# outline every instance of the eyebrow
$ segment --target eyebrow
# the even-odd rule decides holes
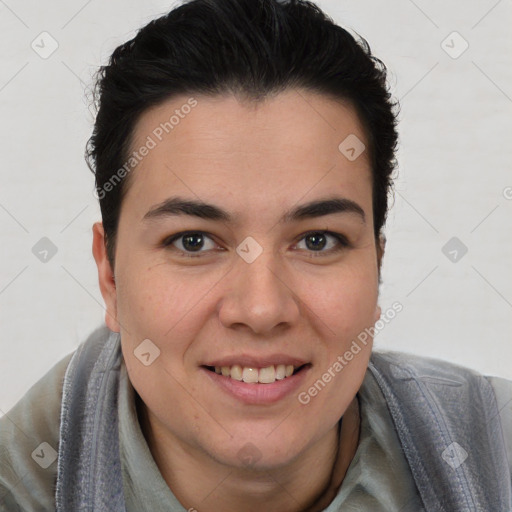
[[[206,203],[198,200],[186,199],[179,197],[172,197],[165,200],[161,203],[151,208],[143,217],[143,221],[182,215],[194,216],[202,219],[232,223],[235,219],[229,212],[215,205]],[[356,202],[346,198],[338,197],[325,199],[316,200],[296,207],[285,213],[280,219],[279,223],[289,223],[301,220],[320,217],[333,214],[355,214],[360,217],[363,223],[367,222],[363,208]]]

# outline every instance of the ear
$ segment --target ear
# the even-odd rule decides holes
[[[104,231],[103,226],[101,222],[96,222],[93,226],[93,239],[92,250],[98,271],[99,287],[106,306],[105,322],[110,330],[116,332],[120,332],[120,327],[117,318],[117,293],[114,274],[107,256]]]
[[[377,259],[379,274],[379,278],[380,276],[381,266],[383,257],[385,252],[386,240],[386,238],[384,234],[380,234],[376,245],[377,249]]]
[[[374,315],[373,325],[380,319],[381,313],[381,307],[378,305],[377,304]]]
[[[377,253],[378,277],[379,281],[379,287],[381,283],[381,274],[382,260],[385,252],[386,238],[384,234],[380,234],[377,241],[376,245]],[[380,319],[381,312],[381,308],[377,305],[375,312],[374,319],[374,323]]]

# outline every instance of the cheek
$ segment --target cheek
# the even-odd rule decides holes
[[[157,396],[172,396],[172,385],[174,379],[183,380],[183,362],[191,339],[194,339],[194,325],[191,321],[190,308],[192,290],[181,283],[169,283],[151,272],[139,272],[139,277],[126,280],[126,286],[122,286],[118,306],[123,352],[124,359],[132,382],[143,399],[149,403]],[[144,362],[144,353],[150,353]]]
[[[132,384],[148,407],[155,412],[164,414],[169,404],[169,397],[174,397],[173,410],[191,424],[195,421],[186,402],[178,399],[182,392],[181,384],[187,379],[184,363],[187,352],[203,321],[197,315],[206,315],[205,307],[206,303],[198,300],[204,295],[199,277],[195,281],[176,274],[171,274],[165,264],[138,270],[132,265],[125,268],[125,276],[133,276],[123,280],[119,291],[120,297],[118,302],[119,318],[121,323],[122,347],[123,355]],[[138,356],[142,353],[140,349],[143,341],[148,348],[150,364],[146,366]],[[196,391],[191,383],[187,389],[191,394]],[[143,340],[150,340],[156,348]]]
[[[333,275],[318,287],[308,287],[305,291],[308,302],[313,312],[311,318],[319,330],[324,349],[317,366],[306,388],[301,390],[301,404],[305,404],[304,414],[308,413],[313,417],[322,417],[326,424],[334,424],[344,412],[359,388],[364,378],[371,353],[373,343],[368,329],[374,325],[374,317],[377,304],[377,296],[378,282],[368,267],[366,270],[345,272]]]
[[[346,264],[320,277],[316,275],[303,279],[301,283],[302,297],[304,301],[311,309],[321,322],[322,320],[333,335],[340,339],[344,340],[373,324],[378,295],[378,283],[377,272],[369,265],[350,265]]]
[[[122,344],[123,354],[131,384],[140,396],[153,420],[152,428],[155,428],[155,418],[157,426],[165,425],[165,429],[193,442],[195,433],[203,429],[209,418],[196,400],[191,400],[190,397],[197,395],[197,389],[189,384],[184,385],[186,381],[183,375],[179,373],[179,365],[175,368],[171,366],[176,357],[172,358],[172,353],[168,351],[164,352],[149,366],[145,366],[133,357],[133,351],[130,345],[130,340],[124,340]]]
[[[171,272],[166,264],[162,264],[152,267],[147,267],[141,270],[133,266],[125,269],[127,278],[123,279],[123,286],[118,292],[118,306],[120,321],[125,323],[128,330],[132,329],[141,334],[150,333],[158,339],[165,340],[169,336],[173,336],[173,331],[186,331],[188,325],[197,324],[197,314],[204,314],[208,304],[208,298],[207,293],[214,283],[212,276],[188,275],[178,272]]]
[[[378,280],[376,267],[372,263],[371,257],[360,255],[359,264],[347,265],[334,274],[317,293],[312,303],[330,330],[325,339],[327,356],[318,369],[316,377],[321,381],[318,386],[322,391],[318,393],[318,400],[315,406],[320,411],[329,411],[333,421],[344,411],[359,388],[366,371],[372,348],[372,340],[368,333],[368,328],[373,326],[378,294]]]

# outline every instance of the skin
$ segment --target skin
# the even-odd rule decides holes
[[[210,97],[194,96],[199,103],[139,164],[132,174],[121,209],[115,255],[115,279],[105,251],[102,223],[93,225],[93,253],[97,264],[101,291],[106,304],[106,323],[112,331],[120,332],[123,356],[132,385],[140,397],[140,424],[148,445],[164,479],[185,508],[208,511],[281,511],[322,510],[333,498],[355,453],[359,436],[359,412],[356,394],[364,377],[371,352],[372,340],[306,406],[298,401],[296,392],[271,405],[243,405],[212,384],[200,366],[213,358],[243,353],[262,355],[279,352],[303,358],[312,364],[307,381],[298,391],[305,391],[347,350],[359,333],[379,320],[378,275],[384,245],[374,238],[371,175],[367,152],[350,162],[337,147],[351,133],[367,144],[361,124],[352,106],[312,92],[289,90],[256,105],[230,95]],[[184,215],[143,221],[145,213],[172,195],[217,204],[234,216],[233,224]],[[353,213],[339,213],[282,224],[277,222],[284,212],[299,204],[336,196],[351,199],[363,208],[366,220]],[[181,95],[145,112],[137,123],[132,148],[139,148],[155,128],[189,99]],[[185,257],[182,237],[166,248],[162,241],[174,234],[193,229],[207,234],[199,257]],[[342,246],[328,234],[325,247],[317,250],[306,245],[306,233],[327,230],[346,236],[350,246]],[[249,235],[263,247],[263,253],[250,265],[237,254],[235,248]],[[134,355],[135,348],[148,338],[162,351],[152,364],[145,367]],[[238,455],[248,442],[257,447],[259,459],[249,467]],[[343,428],[338,439],[338,422],[343,415]]]

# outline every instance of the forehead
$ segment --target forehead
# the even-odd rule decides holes
[[[217,96],[177,96],[145,112],[140,118],[135,128],[131,149],[137,151],[145,146],[149,148],[131,173],[127,196],[138,197],[138,204],[153,204],[163,200],[170,195],[183,195],[219,203],[219,198],[261,208],[268,203],[295,202],[308,194],[316,195],[336,192],[363,201],[371,189],[371,175],[368,151],[364,150],[357,158],[346,152],[347,146],[354,146],[358,153],[367,144],[362,125],[353,107],[325,96],[304,91],[288,90],[262,102],[241,101],[231,95]]]

